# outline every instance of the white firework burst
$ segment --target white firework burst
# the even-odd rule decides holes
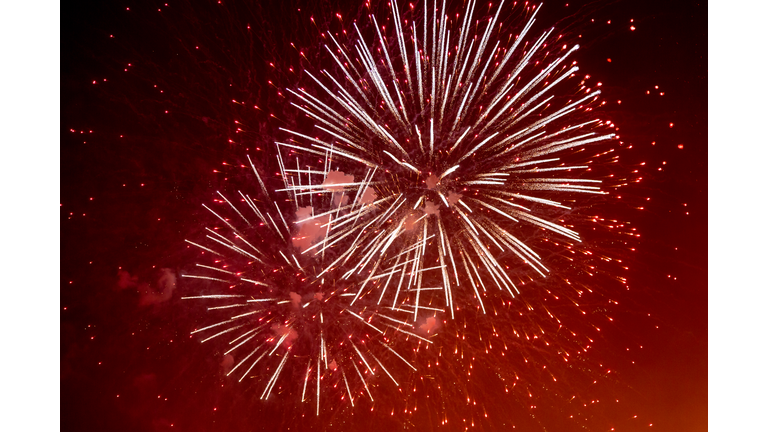
[[[616,138],[606,131],[610,123],[590,116],[601,92],[587,88],[571,55],[579,48],[562,43],[552,28],[537,36],[532,36],[538,6],[524,6],[528,19],[511,29],[499,21],[503,1],[492,16],[481,16],[475,1],[469,0],[463,15],[448,16],[445,3],[423,1],[423,15],[414,9],[404,20],[396,1],[391,2],[391,25],[382,26],[372,14],[368,38],[355,23],[355,37],[341,41],[328,31],[326,48],[334,65],[332,70],[305,71],[316,91],[300,88],[288,91],[296,98],[292,105],[314,121],[315,130],[306,133],[283,127],[289,138],[277,143],[284,191],[292,193],[297,200],[336,200],[336,209],[308,217],[306,221],[337,215],[325,224],[327,230],[323,240],[300,251],[305,255],[322,256],[333,249],[335,258],[319,274],[344,265],[344,278],[364,277],[350,303],[355,304],[375,283],[379,303],[407,309],[416,321],[421,312],[452,311],[471,302],[485,312],[484,298],[494,291],[513,296],[520,293],[509,273],[510,266],[526,267],[545,277],[550,270],[533,245],[528,244],[524,233],[533,228],[579,243],[580,234],[558,220],[577,194],[602,194],[600,180],[589,177],[589,146]],[[311,180],[334,175],[340,178],[333,191]]]

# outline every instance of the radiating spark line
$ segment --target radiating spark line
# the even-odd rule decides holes
[[[233,275],[237,275],[233,272],[231,272],[226,270],[211,266],[208,266],[200,264],[196,264],[197,267],[207,268],[208,269],[217,271],[228,274]]]
[[[205,276],[182,274],[181,276],[187,278],[191,278],[202,279],[221,282],[229,283],[229,281],[224,279],[217,278],[206,276]]]
[[[265,283],[241,277],[240,280],[251,283],[255,285],[263,286],[267,286],[268,287],[269,285]]]
[[[228,333],[244,326],[246,324],[242,324],[237,326],[236,326],[222,331],[207,338],[202,340],[201,343],[203,343],[207,341],[217,337],[224,334]]]
[[[399,384],[387,369],[379,359],[373,354],[371,354],[371,355],[376,361],[389,378],[395,383],[395,385],[399,387]]]
[[[215,310],[226,309],[238,307],[244,307],[248,306],[247,302],[246,304],[233,304],[221,306],[213,307],[208,307],[207,309],[208,311]]]
[[[359,315],[355,313],[348,309],[346,311],[353,316],[357,318],[370,327],[377,331],[378,333],[383,334],[383,331],[379,329],[371,324],[366,320]]]
[[[193,296],[183,297],[180,299],[211,299],[232,298],[242,298],[247,296],[241,295],[222,295],[216,294],[218,295],[211,295]]]
[[[417,372],[417,369],[406,360],[399,354],[387,345],[384,343],[379,341],[379,343],[391,352],[401,360],[412,369]]]
[[[350,403],[354,408],[354,403],[352,394],[351,393],[344,369],[342,368],[341,370],[343,379],[345,384],[348,395],[349,397]]]
[[[236,369],[244,363],[254,354],[264,345],[262,344],[261,344],[255,348],[236,365],[227,373],[227,376],[231,375]]]
[[[261,396],[260,399],[267,399],[271,393],[271,391],[277,381],[277,378],[282,370],[283,367],[288,358],[288,355],[285,355],[279,365]]]
[[[363,383],[365,389],[369,397],[372,402],[374,401],[373,397],[369,390],[367,382],[360,371],[356,364],[353,362],[352,364],[358,375]]]
[[[304,384],[302,392],[301,400],[302,404],[305,400],[305,397],[307,385],[311,371],[311,363],[312,359],[310,357],[310,359],[307,363],[307,371],[305,377]]]
[[[221,254],[217,252],[205,247],[193,242],[189,241],[190,240],[186,240],[184,241],[195,246],[206,251],[216,255],[218,256],[222,256]]]
[[[256,334],[252,334],[252,335],[248,337],[233,347],[229,350],[225,352],[224,351],[224,355],[228,355],[229,354],[238,348],[252,339],[257,336]],[[256,329],[255,329],[244,334],[246,335],[250,333],[255,333]]]

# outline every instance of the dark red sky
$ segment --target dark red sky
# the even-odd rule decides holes
[[[289,76],[284,70],[298,61],[288,42],[310,47],[316,30],[310,27],[308,16],[327,17],[356,8],[319,3],[245,8],[233,1],[227,3],[228,14],[210,14],[214,1],[194,5],[130,2],[83,2],[61,6],[61,311],[61,430],[132,431],[201,430],[279,430],[280,422],[253,425],[248,398],[238,386],[217,389],[219,364],[188,337],[190,311],[183,311],[176,293],[169,300],[141,308],[136,285],[156,286],[164,268],[181,269],[187,260],[182,241],[200,231],[200,204],[224,182],[213,170],[243,150],[228,143],[232,97],[245,97],[265,107],[281,103],[270,94],[269,78]],[[643,182],[627,191],[634,202],[644,201],[644,211],[618,211],[642,233],[628,278],[633,288],[595,355],[620,366],[615,387],[604,391],[630,400],[619,410],[605,409],[592,424],[616,425],[616,431],[704,431],[707,427],[707,278],[708,272],[707,3],[692,1],[668,2],[623,0],[611,2],[546,2],[541,22],[566,28],[570,36],[581,34],[578,60],[583,69],[602,82],[609,118],[620,127],[622,139],[634,146],[626,164],[642,164]],[[179,50],[197,43],[212,51],[204,54],[218,64],[189,63],[189,54]],[[247,38],[222,39],[243,23],[255,27],[257,47],[249,46]],[[275,126],[263,115],[253,146],[270,144]],[[119,290],[119,269],[136,278]],[[268,61],[282,61],[282,72],[270,72]],[[622,351],[628,342],[644,348],[630,354]],[[232,83],[251,83],[230,91]],[[341,422],[354,429],[356,419]]]

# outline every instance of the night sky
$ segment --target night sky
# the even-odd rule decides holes
[[[195,286],[175,276],[193,266],[185,239],[199,238],[209,218],[201,206],[236,179],[230,166],[273,145],[278,127],[302,121],[279,93],[298,84],[301,69],[323,57],[318,37],[320,30],[352,30],[352,20],[362,12],[357,3],[318,1],[251,3],[203,1],[182,2],[78,2],[61,6],[60,229],[60,425],[66,431],[191,431],[310,430],[323,427],[333,430],[462,430],[470,424],[454,421],[442,427],[436,413],[447,409],[452,416],[475,419],[475,430],[526,430],[707,431],[708,123],[707,2],[679,1],[545,2],[537,32],[552,24],[582,46],[576,56],[582,71],[601,83],[605,114],[619,129],[625,147],[621,169],[643,178],[621,191],[623,201],[605,211],[632,224],[640,235],[624,256],[629,290],[606,294],[619,300],[582,365],[601,365],[576,371],[569,389],[585,399],[601,401],[594,406],[578,407],[560,394],[549,396],[543,384],[531,402],[497,387],[493,369],[479,349],[475,355],[477,404],[485,406],[488,419],[462,401],[426,402],[417,414],[370,413],[370,407],[340,410],[320,419],[302,420],[302,412],[283,400],[259,401],[260,389],[230,380],[222,374],[221,358],[188,333],[206,322],[203,307],[179,299],[194,292]],[[449,384],[461,371],[447,367],[437,379]],[[585,387],[581,381],[593,376],[599,384]],[[507,317],[499,320],[496,331],[503,332]],[[246,124],[239,134],[234,119]],[[568,418],[575,412],[584,418],[578,421]]]

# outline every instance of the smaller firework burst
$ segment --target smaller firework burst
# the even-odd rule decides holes
[[[431,344],[429,333],[406,321],[407,309],[379,306],[370,291],[360,295],[360,281],[352,278],[339,279],[337,267],[324,265],[324,260],[333,260],[333,255],[304,256],[297,253],[298,248],[327,241],[328,225],[344,218],[341,196],[336,197],[335,173],[325,172],[321,190],[329,193],[329,199],[316,198],[307,206],[301,207],[302,200],[288,199],[284,208],[270,197],[267,187],[249,157],[254,183],[260,185],[260,194],[255,196],[238,191],[234,200],[219,192],[214,205],[203,205],[214,216],[215,226],[207,228],[205,242],[186,241],[201,251],[201,258],[195,269],[181,276],[198,282],[199,294],[182,298],[209,302],[210,323],[193,331],[205,343],[215,343],[231,366],[226,374],[240,381],[255,379],[261,386],[260,399],[266,399],[275,393],[294,395],[302,403],[314,402],[316,415],[320,414],[324,397],[328,406],[336,406],[338,400],[346,400],[353,406],[361,396],[373,402],[376,387],[396,389],[400,386],[398,375],[415,371],[412,358],[416,344]],[[328,208],[328,204],[337,206],[312,217],[317,209]],[[361,298],[355,305],[350,305],[352,298]]]

